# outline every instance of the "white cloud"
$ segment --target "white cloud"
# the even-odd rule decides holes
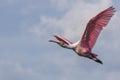
[[[62,57],[63,61],[60,61],[61,57],[59,56],[61,55],[53,54],[57,56],[54,56],[54,58],[49,60],[51,63],[56,65],[57,68],[58,66],[60,70],[64,72],[61,74],[62,78],[61,80],[65,80],[67,79],[71,80],[77,78],[75,79],[79,79],[79,76],[84,75],[89,75],[86,77],[83,76],[82,79],[88,80],[89,79],[98,80],[102,78],[104,80],[108,80],[110,79],[109,77],[111,76],[111,80],[117,79],[115,77],[119,78],[118,77],[118,75],[114,75],[115,72],[115,74],[119,73],[115,70],[116,66],[119,66],[119,61],[120,61],[119,57],[117,57],[116,56],[116,55],[119,56],[119,53],[115,54],[112,53],[114,52],[118,52],[120,45],[119,42],[120,38],[116,38],[119,36],[119,29],[120,31],[119,25],[120,25],[118,21],[120,21],[119,18],[120,14],[119,16],[118,12],[117,12],[110,22],[102,33],[101,39],[100,39],[98,44],[97,42],[98,48],[97,46],[96,50],[101,53],[102,59],[103,63],[104,63],[102,67],[101,68],[99,64],[96,68],[96,63],[95,66],[93,61],[93,65],[91,60],[91,65],[85,58],[83,61],[79,61],[79,59],[74,59],[77,57],[72,57],[68,56],[68,60],[69,58],[71,59],[70,62],[66,60],[66,56],[65,59]],[[35,26],[37,27],[32,29],[34,34],[41,36],[48,34],[52,31],[54,32],[50,33],[53,35],[55,33],[62,35],[69,39],[77,40],[83,32],[88,21],[97,14],[103,10],[111,6],[112,5],[112,1],[110,0],[100,0],[99,2],[93,3],[86,2],[82,0],[74,3],[74,5],[71,5],[70,9],[66,10],[66,13],[62,14],[64,15],[60,17],[42,16],[40,16],[40,23]],[[64,6],[65,8],[64,4],[66,4],[67,0],[66,1],[62,0],[65,1],[60,3],[64,3],[63,5],[59,3],[60,6]],[[58,3],[54,0],[52,0],[56,3]],[[42,32],[44,34],[42,34],[38,32]],[[48,60],[50,56],[48,54]],[[116,58],[114,60],[113,57],[116,57]],[[58,7],[56,7],[54,8],[58,9]],[[106,48],[105,50],[103,47],[103,46]],[[60,52],[57,54],[61,54],[61,52]],[[118,68],[116,69],[119,71],[120,71]],[[36,28],[38,31],[35,31]],[[82,66],[84,63],[84,67]],[[65,9],[63,8],[62,8],[60,9]],[[74,67],[74,72],[73,70]],[[60,2],[59,0],[58,2]],[[112,44],[112,48],[111,46]],[[101,48],[101,52],[100,50]],[[57,53],[56,51],[55,53]],[[64,51],[63,53],[65,53]],[[68,66],[69,64],[69,68]],[[39,35],[40,34],[42,35]]]
[[[114,80],[119,79],[119,70],[120,72],[119,65],[120,60],[119,55],[119,51],[120,43],[119,45],[120,38],[118,37],[120,28],[119,27],[120,23],[117,21],[120,21],[119,17],[120,15],[116,14],[112,19],[108,26],[103,32],[100,41],[99,39],[98,47],[96,47],[96,50],[101,53],[102,59],[102,60],[104,64],[102,66],[88,59],[82,58],[76,55],[74,52],[57,47],[52,46],[45,42],[43,42],[39,41],[44,44],[44,47],[41,43],[39,47],[35,44],[38,42],[33,41],[33,45],[29,45],[31,44],[30,40],[26,34],[25,39],[18,38],[16,38],[20,40],[20,42],[16,42],[12,39],[12,45],[10,49],[12,49],[13,50],[9,50],[5,49],[6,53],[1,53],[0,68],[1,72],[0,73],[0,79],[3,80],[16,80],[16,79],[37,80],[77,80],[81,79],[86,80],[92,79],[93,80],[110,80],[108,79]],[[92,3],[85,0],[77,0],[73,3],[69,0],[51,0],[55,10],[59,9],[64,12],[63,13],[61,17],[52,16],[44,15],[40,15],[40,19],[39,23],[32,26],[28,25],[22,25],[24,27],[23,30],[26,30],[26,27],[27,26],[27,28],[30,28],[29,31],[34,34],[38,37],[42,37],[42,39],[45,40],[43,36],[49,35],[58,34],[62,35],[69,39],[78,40],[80,36],[83,32],[85,28],[86,23],[94,16],[101,11],[105,9],[110,6],[111,6],[111,0],[99,0],[99,2]],[[26,5],[26,8],[22,9],[23,14],[28,15],[34,8],[34,7]],[[18,43],[21,45],[14,46],[13,43]],[[20,43],[22,39],[25,43]],[[26,49],[21,49],[22,45]],[[10,40],[8,37],[6,40]],[[35,9],[37,10],[38,5]],[[18,52],[14,52],[14,50],[17,51]],[[24,53],[26,51],[29,53]],[[14,48],[14,47],[18,47],[19,48]],[[29,37],[31,37],[30,33]],[[105,49],[103,47],[104,45]],[[48,36],[51,37],[53,36]]]
[[[40,17],[41,22],[40,23],[38,27],[44,27],[44,25],[46,25],[50,27],[51,29],[55,29],[57,32],[58,28],[61,32],[62,30],[62,34],[60,34],[70,39],[77,39],[75,38],[79,39],[80,35],[82,34],[85,27],[88,21],[98,13],[103,10],[107,8],[111,5],[111,1],[109,0],[105,0],[107,1],[103,0],[99,1],[99,3],[94,3],[92,4],[87,2],[87,4],[85,1],[81,0],[82,1],[75,1],[77,2],[73,4],[75,5],[70,5],[73,7],[70,7],[70,8],[61,18],[53,17],[46,16],[42,17]],[[54,2],[59,3],[63,3],[65,4],[70,2],[68,0],[64,0],[60,1],[52,0]],[[47,28],[45,33],[49,32],[48,31]],[[33,31],[33,32],[37,33],[34,31]],[[56,9],[58,9],[57,7]]]

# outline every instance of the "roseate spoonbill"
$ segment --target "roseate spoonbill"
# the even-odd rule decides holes
[[[59,35],[55,35],[54,37],[59,41],[49,40],[49,42],[51,42],[56,43],[62,47],[65,48],[70,49],[74,51],[80,56],[88,58],[93,60],[101,64],[103,64],[101,60],[97,58],[98,55],[94,53],[92,53],[92,49],[94,46],[99,35],[103,28],[107,25],[111,18],[114,14],[116,11],[114,7],[112,6],[108,8],[101,12],[90,20],[87,25],[84,33],[82,36],[81,40],[80,40],[75,43],[73,43],[68,40],[64,38]]]

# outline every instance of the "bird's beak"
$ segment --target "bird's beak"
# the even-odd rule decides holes
[[[53,40],[49,40],[49,42],[51,42],[59,44],[59,42]]]
[[[58,45],[63,47],[64,43],[65,42],[59,41],[49,40],[49,42],[57,43]]]

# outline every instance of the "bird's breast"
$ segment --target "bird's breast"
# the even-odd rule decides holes
[[[78,55],[83,56],[88,52],[88,49],[87,48],[83,48],[79,46],[79,47],[76,48],[75,51]]]

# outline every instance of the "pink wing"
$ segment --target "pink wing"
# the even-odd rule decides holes
[[[55,35],[56,39],[60,41],[62,41],[68,45],[71,45],[73,43],[68,40],[64,38],[59,35]]]
[[[111,18],[114,14],[116,10],[115,11],[115,7],[114,9],[112,6],[108,8],[100,13],[96,16],[91,19],[88,23],[87,25],[84,33],[81,40],[81,44],[80,45],[85,48],[88,48],[91,52],[91,50],[95,44],[98,37],[100,33],[104,26],[105,27],[107,25]]]

